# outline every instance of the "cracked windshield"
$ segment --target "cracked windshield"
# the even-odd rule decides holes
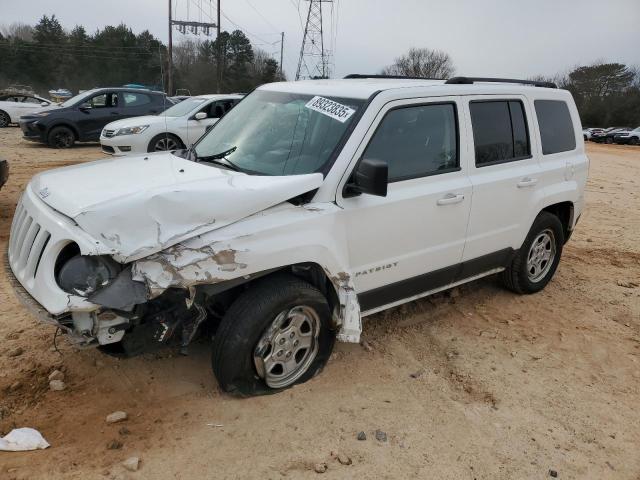
[[[241,102],[227,115],[196,145],[195,150],[199,161],[205,161],[209,158],[220,158],[219,162],[226,160],[241,171],[265,175],[289,175],[306,174],[321,171],[330,158],[336,146],[355,117],[364,100],[337,98],[328,99],[307,95],[279,92],[256,91]]]

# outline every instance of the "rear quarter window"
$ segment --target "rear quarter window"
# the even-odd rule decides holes
[[[574,150],[576,147],[576,142],[574,129],[570,113],[566,102],[554,100],[535,100],[534,104],[539,127],[540,131],[543,155],[547,155],[557,153]]]

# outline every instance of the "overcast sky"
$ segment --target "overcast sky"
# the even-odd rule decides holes
[[[640,66],[640,0],[335,0],[333,18],[336,22],[334,76],[342,76],[348,73],[375,73],[412,46],[445,50],[452,56],[458,75],[526,77],[538,74],[552,75],[579,64],[588,64],[602,59]],[[167,40],[167,0],[0,0],[0,24],[6,25],[15,22],[34,24],[42,14],[55,14],[67,30],[81,23],[91,32],[106,25],[124,22],[137,32],[147,28],[163,41]],[[301,18],[304,23],[308,2],[304,0],[222,0],[223,30],[234,30],[238,24],[256,45],[279,58],[279,31],[285,31],[285,71],[291,79],[295,74],[302,36]],[[174,0],[178,19],[186,19],[189,4],[188,19],[209,21],[208,15],[216,13],[208,0]],[[331,14],[327,11],[325,31],[331,32]],[[184,36],[175,32],[174,42]]]

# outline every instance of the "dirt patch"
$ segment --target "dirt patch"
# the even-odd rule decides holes
[[[482,280],[450,293],[412,303],[368,318],[363,327],[367,348],[339,343],[326,370],[314,380],[278,395],[240,400],[221,394],[212,375],[208,344],[196,344],[187,358],[170,352],[119,361],[94,350],[75,351],[60,337],[53,346],[53,328],[38,324],[16,300],[5,277],[0,275],[0,434],[18,425],[38,428],[53,446],[45,451],[0,455],[0,479],[209,478],[429,478],[484,479],[549,478],[550,468],[562,478],[640,479],[640,287],[640,148],[588,145],[591,164],[586,211],[564,253],[556,278],[541,294],[520,297],[502,290],[494,279]],[[30,177],[42,170],[103,157],[96,145],[58,151],[24,142],[16,128],[0,129],[0,155],[11,162],[11,178],[0,194],[0,251],[4,254],[15,203]],[[49,392],[47,375],[56,368],[63,370],[67,387],[63,392]],[[140,456],[140,471],[128,473],[120,463],[131,456]],[[128,412],[128,420],[112,425],[105,423],[106,415],[119,410]],[[315,467],[326,462],[327,472],[316,474]],[[348,466],[338,461],[340,455],[351,460]],[[364,432],[367,440],[357,440],[358,432]]]

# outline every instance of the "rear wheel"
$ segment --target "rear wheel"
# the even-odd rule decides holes
[[[212,367],[222,389],[227,392],[241,396],[249,396],[276,392],[306,381],[319,373],[329,359],[335,340],[335,335],[331,327],[330,308],[324,295],[312,285],[291,275],[279,274],[258,281],[236,299],[225,315],[218,329],[213,344]]]
[[[171,151],[180,149],[184,148],[184,146],[180,139],[176,136],[172,134],[167,133],[163,133],[156,136],[151,140],[148,146],[148,152],[167,151]]]
[[[547,285],[555,273],[560,259],[564,242],[564,235],[562,225],[556,216],[548,212],[541,212],[534,222],[521,248],[509,266],[502,274],[502,282],[508,289],[521,294],[528,294],[540,291]]]
[[[640,143],[640,138],[636,137],[631,137],[629,141],[630,144],[633,145],[639,145]]]
[[[10,123],[10,119],[9,115],[5,112],[4,111],[0,111],[0,128],[8,127]]]
[[[50,132],[48,136],[48,143],[51,147],[60,149],[72,147],[75,141],[75,134],[70,128],[63,126],[58,127],[54,127]]]
[[[608,144],[613,144],[614,142],[613,143],[613,138],[609,137],[608,136],[605,140],[605,143]]]

